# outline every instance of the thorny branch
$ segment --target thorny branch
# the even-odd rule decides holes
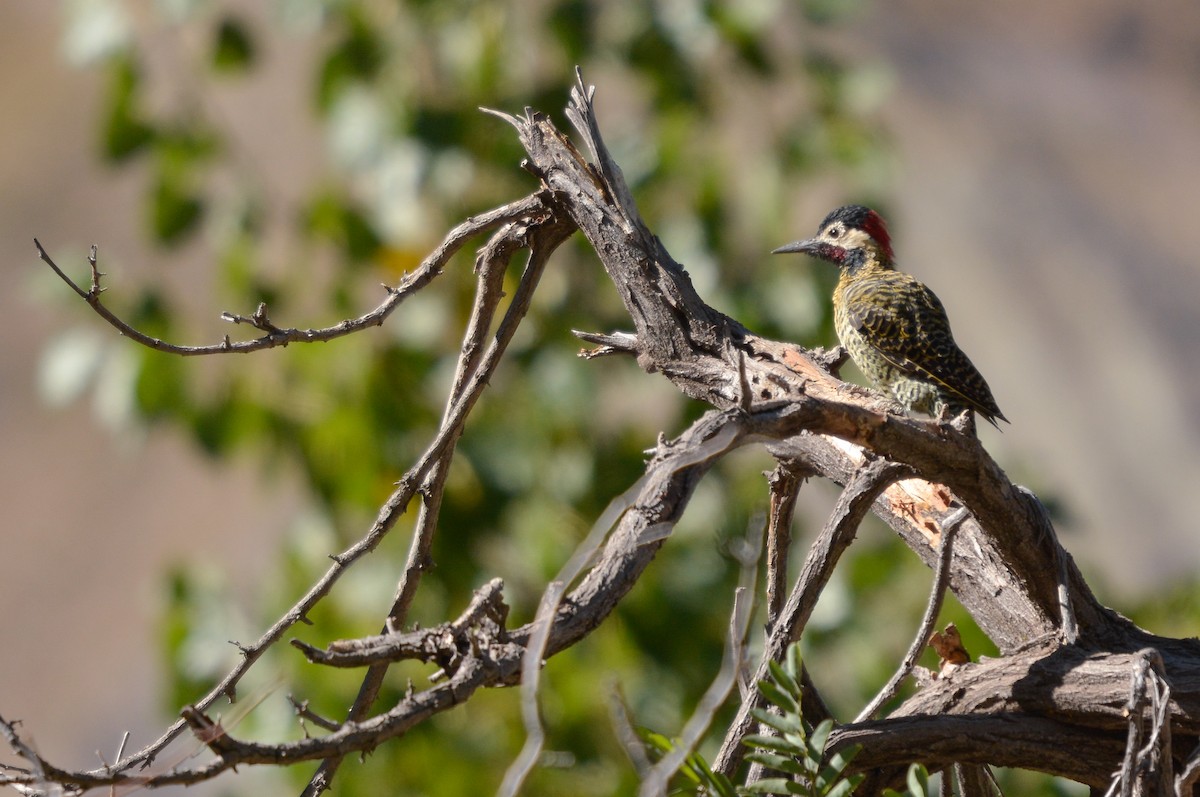
[[[347,753],[368,750],[465,701],[481,687],[525,684],[532,752],[538,750],[536,675],[540,664],[595,630],[636,583],[684,510],[699,479],[730,450],[750,444],[763,444],[782,464],[847,485],[784,603],[787,546],[782,535],[770,555],[771,623],[758,671],[799,635],[831,572],[868,510],[880,515],[924,561],[949,574],[949,587],[1005,655],[965,666],[920,688],[885,718],[849,723],[833,731],[831,751],[862,744],[853,767],[868,774],[864,790],[879,791],[908,762],[919,759],[936,768],[987,763],[1047,770],[1104,789],[1119,768],[1119,782],[1172,787],[1189,795],[1200,773],[1200,753],[1185,760],[1174,749],[1196,749],[1200,731],[1200,644],[1151,636],[1099,603],[1058,541],[1041,502],[1010,481],[973,436],[951,426],[888,414],[888,402],[834,378],[844,353],[824,354],[761,338],[703,302],[686,274],[642,221],[628,187],[601,138],[591,89],[578,78],[567,112],[590,158],[540,114],[498,115],[515,128],[541,186],[530,196],[462,223],[372,311],[324,329],[281,328],[262,305],[249,316],[226,312],[222,317],[264,333],[250,340],[191,347],[165,342],[132,328],[102,302],[102,276],[92,250],[88,288],[76,284],[37,242],[38,256],[107,323],[141,345],[183,356],[256,351],[292,343],[327,341],[381,324],[402,300],[428,285],[472,236],[496,230],[479,257],[476,301],[441,425],[360,540],[342,552],[302,598],[250,645],[237,666],[152,744],[99,769],[71,771],[54,766],[22,739],[16,723],[0,720],[0,733],[28,766],[0,768],[0,781],[36,791],[56,785],[73,793],[100,786],[191,784],[239,765],[322,761],[305,794],[320,794]],[[531,624],[509,630],[499,582],[483,586],[458,620],[420,631],[400,631],[430,554],[447,469],[465,420],[487,384],[524,313],[551,251],[577,228],[586,236],[625,303],[635,332],[576,333],[598,347],[586,355],[631,354],[645,371],[660,373],[685,394],[715,407],[674,440],[660,442],[641,479],[605,513]],[[416,495],[423,499],[407,562],[381,634],[319,648],[293,642],[313,663],[367,669],[358,698],[340,722],[316,716],[295,700],[296,712],[325,733],[273,744],[240,741],[207,716],[220,697],[232,699],[245,672],[326,596],[345,571],[373,551]],[[372,715],[381,676],[392,661],[420,660],[438,668],[435,682]],[[498,279],[521,248],[531,252],[520,286],[490,343],[484,344],[497,309]],[[215,757],[155,772],[147,768],[188,727]],[[756,694],[750,690],[725,738],[715,769],[733,774]],[[779,483],[773,497],[773,533],[784,532],[796,486]],[[952,549],[943,522],[956,508],[966,515]],[[804,694],[807,716],[826,713],[811,683]],[[727,692],[734,681],[723,672],[713,683]],[[528,763],[516,763],[512,782],[518,785]],[[705,722],[714,706],[706,704],[696,718]],[[936,614],[937,586],[927,614]]]
[[[267,333],[257,338],[235,342],[226,337],[220,343],[194,346],[176,344],[153,337],[132,327],[100,300],[107,288],[100,286],[103,273],[98,270],[96,246],[92,246],[88,259],[91,277],[89,287],[85,290],[59,267],[38,240],[33,239],[39,257],[105,321],[123,335],[149,348],[181,356],[194,356],[233,353],[248,353],[291,343],[328,341],[372,327],[380,326],[403,301],[430,283],[441,271],[444,266],[471,238],[505,223],[545,212],[543,198],[535,194],[468,219],[451,230],[440,244],[411,274],[407,274],[397,286],[384,286],[387,296],[376,308],[356,318],[344,320],[333,326],[313,329],[279,328],[268,319],[266,305],[261,303],[251,317],[229,312],[221,313],[222,319],[235,324],[246,324]]]

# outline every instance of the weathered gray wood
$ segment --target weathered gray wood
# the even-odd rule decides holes
[[[702,302],[685,271],[647,229],[600,135],[588,88],[578,84],[568,114],[590,152],[589,161],[540,113],[509,117],[529,155],[529,168],[552,194],[553,202],[580,227],[622,296],[636,332],[636,341],[622,341],[646,371],[661,373],[687,395],[723,409],[742,407],[754,417],[776,416],[775,432],[790,430],[790,435],[767,439],[768,449],[780,459],[794,459],[844,485],[871,454],[907,465],[919,476],[891,486],[876,502],[875,511],[928,563],[934,562],[941,519],[958,503],[971,510],[954,550],[951,589],[1006,656],[1000,661],[969,665],[919,691],[888,719],[839,729],[837,743],[864,743],[856,768],[884,767],[908,761],[991,763],[1053,772],[1100,787],[1119,765],[1133,652],[1148,646],[1162,650],[1173,695],[1172,722],[1178,749],[1189,752],[1200,730],[1200,643],[1154,637],[1100,603],[1058,541],[1046,512],[1034,496],[1011,482],[974,436],[946,426],[889,413],[887,400],[841,382],[801,347],[763,339]],[[919,715],[920,734],[912,733]]]

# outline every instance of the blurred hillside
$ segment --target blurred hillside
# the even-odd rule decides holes
[[[988,379],[1011,425],[1001,434],[985,428],[985,442],[1010,473],[1062,508],[1064,543],[1110,605],[1154,594],[1167,580],[1193,575],[1200,563],[1191,493],[1200,482],[1200,229],[1191,216],[1200,208],[1200,5],[1117,2],[1011,3],[1001,7],[902,1],[875,4],[839,35],[839,48],[887,65],[893,84],[883,112],[895,145],[888,206],[901,265],[933,286],[949,309],[959,341]],[[42,753],[87,763],[100,743],[116,748],[120,731],[132,727],[136,744],[161,725],[152,688],[159,663],[152,640],[164,566],[184,559],[210,563],[250,600],[256,580],[301,504],[288,472],[267,481],[248,463],[220,470],[165,428],[138,440],[116,439],[99,424],[87,402],[51,409],[38,397],[38,359],[57,333],[79,319],[46,295],[67,290],[44,278],[30,239],[37,235],[63,265],[80,274],[88,243],[122,262],[124,286],[160,273],[150,266],[164,258],[141,236],[138,171],[111,171],[96,162],[99,76],[64,64],[58,6],[41,0],[9,0],[0,29],[0,99],[7,120],[0,128],[0,250],[8,275],[0,317],[6,344],[0,352],[0,498],[6,511],[0,603],[8,608],[0,632],[0,712],[35,724]],[[233,96],[224,114],[271,122],[256,138],[255,161],[285,192],[321,170],[325,153],[303,96],[289,80],[307,55],[299,48],[274,54],[256,88]],[[826,211],[846,196],[827,184],[788,212],[797,236],[809,234]],[[184,286],[207,264],[185,255],[167,278]],[[211,321],[226,306],[201,292],[191,312]],[[780,269],[764,254],[784,240],[761,241],[762,262],[736,265],[737,271]],[[602,118],[620,113],[597,68]]]
[[[865,22],[864,36],[893,63],[899,81],[887,114],[900,149],[895,223],[903,265],[927,278],[947,305],[963,344],[987,375],[1013,425],[989,444],[1016,477],[1064,503],[1066,546],[1101,585],[1125,594],[1152,594],[1164,579],[1194,574],[1200,561],[1197,518],[1188,497],[1200,480],[1200,322],[1195,299],[1200,296],[1200,227],[1191,220],[1200,207],[1200,156],[1200,7],[1182,2],[1156,6],[1107,2],[994,7],[909,3],[881,5]]]

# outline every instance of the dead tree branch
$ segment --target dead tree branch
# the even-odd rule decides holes
[[[328,341],[372,327],[380,326],[404,300],[427,285],[440,274],[447,262],[471,239],[502,224],[538,214],[545,209],[543,199],[536,194],[468,219],[452,229],[434,251],[424,259],[415,271],[406,275],[396,287],[384,286],[388,296],[376,308],[354,319],[346,319],[330,327],[301,329],[276,327],[268,318],[266,305],[261,303],[251,317],[229,312],[221,313],[222,319],[231,323],[248,325],[267,333],[255,339],[233,342],[226,336],[220,343],[194,346],[176,344],[154,337],[134,328],[100,300],[107,288],[101,286],[101,278],[106,275],[98,270],[97,247],[93,246],[89,253],[90,283],[87,290],[80,286],[53,260],[39,241],[34,239],[38,257],[102,318],[122,335],[148,348],[181,356],[196,356],[232,353],[248,353],[293,343]]]
[[[927,609],[912,643],[898,669],[884,686],[860,713],[855,721],[860,722],[873,718],[882,707],[896,696],[903,681],[912,671],[923,651],[927,647],[943,602],[948,581],[954,536],[967,515],[965,508],[960,508],[942,524],[937,565]]]
[[[700,478],[730,450],[761,444],[780,461],[847,486],[771,627],[758,675],[799,635],[830,573],[869,510],[881,517],[930,566],[943,554],[950,588],[1000,649],[1003,658],[964,665],[923,686],[887,717],[842,725],[831,735],[831,750],[863,745],[852,767],[868,774],[862,793],[878,791],[914,759],[935,767],[988,764],[1047,771],[1104,789],[1117,769],[1144,794],[1168,786],[1190,794],[1200,769],[1192,753],[1200,736],[1200,642],[1155,637],[1099,603],[1059,542],[1041,502],[1011,481],[974,436],[949,425],[891,414],[889,402],[833,376],[840,358],[761,338],[701,300],[686,273],[649,230],[601,137],[590,88],[578,79],[566,115],[579,133],[586,156],[541,113],[497,114],[514,127],[540,184],[531,196],[461,224],[376,308],[363,316],[317,331],[278,327],[263,307],[250,316],[226,315],[265,333],[252,340],[194,347],[167,343],[134,330],[101,302],[101,274],[92,256],[90,287],[76,285],[38,245],[39,256],[108,323],[142,345],[179,355],[243,352],[337,337],[381,324],[404,298],[428,285],[471,236],[496,229],[477,264],[477,296],[442,423],[359,541],[342,552],[302,598],[243,652],[239,664],[152,744],[99,769],[71,771],[52,766],[21,738],[15,723],[0,722],[0,731],[28,766],[0,769],[0,782],[35,789],[54,783],[70,792],[115,785],[154,786],[197,783],[238,765],[323,761],[305,794],[326,790],[342,756],[374,747],[467,700],[480,688],[530,682],[531,703],[539,663],[575,644],[601,624],[637,582],[683,512]],[[498,583],[483,588],[458,620],[421,631],[399,631],[428,561],[446,474],[465,420],[498,366],[553,250],[575,229],[583,231],[625,304],[634,332],[579,336],[601,347],[590,354],[633,354],[644,371],[661,374],[686,395],[714,407],[675,440],[660,443],[637,483],[598,521],[595,547],[565,572],[533,623],[509,630]],[[237,739],[207,715],[221,697],[233,698],[247,670],[323,599],[346,570],[374,550],[417,494],[423,501],[405,569],[381,635],[331,644],[325,650],[294,642],[313,663],[367,668],[358,697],[342,722],[320,721],[324,734],[271,744]],[[436,682],[372,715],[381,677],[390,663],[408,658],[438,667]],[[521,248],[531,252],[520,287],[489,344],[484,341],[497,309],[498,277]],[[187,728],[213,753],[209,760],[154,772],[145,769]],[[732,775],[741,759],[739,743],[750,727],[751,691],[726,735],[715,769]],[[944,522],[957,511],[966,515],[951,549]],[[790,512],[786,484],[777,490],[778,527]],[[778,547],[772,580],[777,595],[786,579]]]
[[[823,530],[813,544],[798,579],[766,641],[761,659],[752,681],[756,683],[767,677],[769,661],[782,661],[789,644],[798,639],[811,614],[841,555],[846,551],[856,535],[858,527],[881,491],[904,471],[903,467],[881,460],[875,460],[865,467],[845,489]],[[730,777],[741,763],[744,752],[742,741],[757,726],[750,712],[764,703],[761,695],[755,691],[744,700],[716,758],[713,767],[715,771]]]

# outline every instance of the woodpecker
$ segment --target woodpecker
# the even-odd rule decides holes
[[[857,366],[877,387],[894,396],[907,410],[926,413],[941,419],[973,410],[998,428],[997,419],[1006,421],[982,375],[954,341],[945,309],[935,294],[916,278],[895,269],[893,251],[884,220],[874,211],[857,204],[834,209],[821,223],[815,237],[784,245],[772,253],[804,253],[840,267],[840,277],[833,294],[835,330]]]

